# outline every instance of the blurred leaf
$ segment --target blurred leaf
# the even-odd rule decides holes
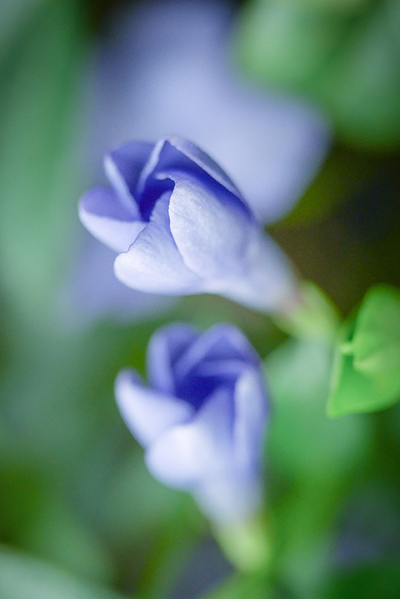
[[[332,61],[331,69],[322,72],[320,81],[316,83],[316,92],[331,110],[342,134],[361,145],[369,145],[373,147],[398,146],[400,141],[400,108],[398,100],[400,92],[400,46],[398,33],[400,26],[400,7],[397,0],[382,0],[378,3],[371,3],[370,11],[355,24],[345,43],[341,44],[336,59]]]
[[[301,6],[303,5],[327,10],[328,11],[351,12],[360,10],[364,5],[372,1],[373,0],[290,0],[294,6],[298,5]],[[287,2],[289,0],[279,0],[283,2]]]
[[[323,8],[300,2],[277,2],[273,0],[252,2],[244,11],[238,32],[237,44],[240,57],[245,67],[252,75],[266,83],[307,94],[325,105],[344,138],[360,146],[379,148],[389,148],[400,144],[400,108],[398,100],[400,92],[400,47],[398,33],[400,25],[400,7],[397,0],[382,0],[378,2],[367,2],[353,13],[328,11]]]
[[[63,276],[66,260],[73,247],[70,242],[76,215],[76,201],[79,191],[77,162],[81,140],[77,111],[79,100],[80,70],[79,61],[82,56],[82,37],[81,33],[82,11],[79,2],[72,0],[46,1],[38,5],[9,50],[0,67],[0,78],[2,90],[0,102],[0,132],[2,140],[0,155],[0,272],[11,303],[19,308],[22,315],[41,314],[48,318],[53,295]]]
[[[2,462],[0,472],[0,537],[50,560],[53,563],[64,566],[78,574],[101,580],[110,580],[113,573],[113,567],[107,554],[83,518],[79,518],[69,506],[55,486],[53,481],[29,454],[21,452],[20,456],[9,457],[8,463]]]
[[[327,594],[323,594],[323,599],[354,599],[360,597],[363,599],[398,599],[400,596],[400,570],[398,560],[389,563],[381,564],[369,564],[362,568],[339,574],[333,583]]]
[[[255,1],[245,6],[239,25],[237,44],[240,58],[248,71],[266,83],[277,84],[290,87],[308,88],[316,77],[334,53],[342,36],[346,30],[346,22],[341,15],[329,14],[299,4],[269,0]]]
[[[66,504],[64,500],[51,489],[46,495],[44,500],[34,514],[28,525],[20,531],[18,538],[23,547],[76,574],[97,581],[110,583],[114,573],[110,557],[83,518],[79,518]]]
[[[24,24],[25,20],[29,18],[31,11],[41,0],[3,0],[0,4],[0,60],[2,54],[18,28]]]
[[[345,325],[339,338],[336,350],[336,357],[332,375],[332,388],[328,404],[329,414],[334,417],[358,412],[370,412],[387,408],[400,399],[400,293],[396,289],[388,287],[375,287],[366,296],[353,323]]]
[[[272,413],[268,445],[268,459],[285,474],[295,479],[341,479],[366,459],[370,440],[368,421],[356,417],[340,421],[333,421],[326,417],[325,405],[329,390],[329,381],[331,369],[332,351],[329,345],[322,343],[290,340],[270,355],[266,361],[266,374],[272,402]]]
[[[3,461],[1,464],[0,475],[0,512],[1,516],[0,523],[0,536],[9,540],[15,543],[18,536],[18,532],[28,526],[35,513],[39,508],[42,501],[47,490],[47,486],[40,470],[30,459],[30,455],[24,455],[24,459],[13,459],[9,457],[8,462]]]
[[[277,596],[266,579],[259,575],[236,575],[218,589],[205,596],[204,599],[242,599],[246,598],[257,599],[275,599]]]
[[[339,421],[330,420],[326,414],[326,400],[329,391],[332,351],[330,344],[313,341],[289,340],[269,356],[265,362],[266,374],[272,403],[270,428],[267,445],[267,460],[274,475],[284,481],[284,491],[276,498],[272,498],[271,518],[274,530],[274,548],[278,571],[295,595],[318,598],[331,566],[331,531],[334,525],[336,511],[353,476],[367,465],[371,447],[371,432],[369,419],[355,417]]]
[[[107,488],[103,490],[101,516],[108,535],[125,543],[135,541],[140,543],[143,538],[158,532],[169,523],[176,519],[177,515],[192,517],[193,502],[188,494],[169,488],[155,480],[146,469],[142,449],[128,456],[127,460],[118,468],[114,468],[112,477],[107,483]]]
[[[0,552],[0,596],[8,599],[122,599],[120,596],[101,587],[89,585],[74,578],[62,571],[52,567],[45,563],[23,554],[2,548]]]
[[[278,229],[288,226],[294,226],[307,224],[318,219],[323,219],[329,215],[355,192],[360,183],[370,180],[382,165],[378,157],[370,153],[362,153],[338,144],[333,149],[313,181],[291,212],[274,226]]]

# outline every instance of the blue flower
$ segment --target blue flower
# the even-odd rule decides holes
[[[207,515],[217,522],[243,521],[252,516],[259,508],[262,495],[261,472],[262,450],[267,420],[267,400],[258,357],[242,333],[230,324],[219,324],[202,334],[190,325],[174,324],[157,331],[150,340],[147,358],[150,387],[145,386],[134,370],[124,370],[117,376],[115,391],[118,407],[129,429],[146,450],[145,457],[148,469],[157,479],[168,485],[191,492]]]
[[[89,77],[94,83],[93,98],[96,108],[91,110],[95,142],[92,153],[100,157],[107,149],[118,145],[126,139],[156,139],[173,131],[211,150],[218,163],[232,175],[252,209],[263,222],[268,224],[281,218],[294,206],[322,164],[330,144],[330,128],[325,115],[315,106],[296,96],[278,93],[253,84],[237,67],[232,47],[232,35],[236,30],[231,3],[223,0],[175,0],[171,2],[148,1],[133,5],[111,22],[113,43],[101,39],[99,58]]]
[[[295,298],[297,286],[290,264],[276,244],[266,235],[233,182],[211,158],[191,142],[175,136],[163,139],[155,144],[132,142],[119,147],[106,156],[105,167],[112,188],[96,188],[87,193],[80,202],[80,217],[82,222],[93,235],[119,253],[115,261],[114,267],[117,278],[128,286],[140,291],[172,295],[182,295],[202,293],[216,293],[255,309],[277,311],[288,306]]]

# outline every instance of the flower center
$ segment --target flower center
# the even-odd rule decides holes
[[[147,183],[141,196],[138,200],[139,209],[143,220],[148,222],[149,221],[154,207],[159,198],[166,192],[172,192],[174,185],[173,181],[169,179],[158,180],[154,179],[150,179]]]

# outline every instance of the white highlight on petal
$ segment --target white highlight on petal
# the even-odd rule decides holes
[[[222,189],[218,195],[205,185],[195,179],[180,173],[169,173],[170,177],[174,180],[175,186],[172,192],[169,209],[171,231],[179,251],[186,265],[194,272],[207,279],[217,279],[244,275],[243,268],[245,264],[244,258],[250,238],[259,225],[248,215],[245,207],[241,208],[237,199],[232,197],[230,193]]]
[[[143,385],[139,378],[133,370],[123,370],[118,376],[115,383],[115,395],[118,407],[124,420],[131,432],[142,445],[147,446],[155,441],[171,427],[189,421],[193,416],[194,410],[189,403],[172,396],[163,394]]]
[[[298,289],[298,281],[289,260],[273,239],[260,230],[252,240],[247,253],[247,262],[244,267],[246,275],[222,279],[208,280],[206,290],[210,293],[216,293],[241,304],[251,309],[266,312],[274,312],[278,313],[293,302],[293,299],[297,297]]]
[[[229,468],[232,449],[232,423],[233,413],[232,399],[228,389],[220,388],[210,396],[194,418],[190,423],[174,426],[158,438],[148,449],[145,456],[147,465],[151,473],[162,482],[175,487],[186,489],[191,489],[211,477],[218,476]]]
[[[127,252],[119,255],[116,259],[114,267],[117,278],[128,286],[141,291],[175,295],[200,292],[202,283],[201,279],[186,267],[180,255],[170,232],[168,209],[170,192],[166,192],[157,202],[153,210],[150,221]]]

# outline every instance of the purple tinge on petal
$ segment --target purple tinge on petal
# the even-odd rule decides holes
[[[217,279],[235,276],[242,276],[246,274],[243,270],[246,266],[246,256],[248,244],[258,225],[247,212],[246,207],[240,204],[230,192],[221,187],[217,193],[207,184],[197,180],[193,177],[175,171],[168,174],[175,183],[171,196],[169,207],[170,224],[172,236],[185,263],[191,271],[207,279]]]
[[[147,351],[147,368],[149,381],[154,388],[165,393],[176,394],[176,387],[174,373],[174,365],[188,348],[200,335],[199,331],[190,325],[176,323],[162,328],[154,333],[149,343]]]
[[[218,164],[207,154],[196,145],[187,139],[177,136],[169,136],[165,141],[159,156],[157,167],[158,172],[180,169],[189,171],[194,170],[195,173],[202,171],[243,201],[245,201],[234,183]]]
[[[232,451],[232,439],[233,409],[232,396],[227,389],[221,388],[216,390],[214,394],[209,397],[195,417],[189,423],[175,426],[167,431],[146,450],[146,462],[149,469],[156,478],[169,485],[184,489],[193,489],[209,477],[213,477],[225,472],[230,466],[230,458]]]
[[[91,190],[83,196],[79,204],[79,216],[82,223],[89,231],[92,235],[112,249],[118,252],[126,251],[143,229],[146,224],[136,219],[134,215],[121,203],[120,199],[114,190],[106,188],[99,187]]]
[[[128,286],[141,291],[175,295],[200,292],[203,281],[186,267],[179,253],[170,231],[168,208],[170,194],[166,193],[157,202],[149,222],[128,251],[117,256],[115,263],[115,273],[118,279]]]
[[[209,156],[193,143],[177,136],[171,136],[157,142],[140,176],[137,188],[139,193],[143,197],[141,211],[147,212],[146,202],[147,203],[148,190],[158,179],[164,179],[173,171],[190,175],[212,188],[217,195],[223,190],[228,190],[232,196],[231,201],[241,206],[245,211],[249,212],[247,204],[234,184],[222,169]]]
[[[227,361],[242,360],[246,363],[258,365],[259,361],[256,354],[242,333],[235,326],[223,323],[213,327],[201,335],[197,339],[181,356],[174,364],[174,375],[177,381],[181,380],[189,375],[199,364],[204,365],[204,363]]]
[[[190,404],[170,395],[164,394],[144,386],[134,371],[130,370],[124,370],[118,375],[115,385],[115,395],[118,407],[125,422],[134,436],[142,445],[147,446],[155,441],[166,431],[175,426],[189,421],[193,415],[194,411]]]
[[[116,148],[106,155],[104,162],[107,177],[126,208],[131,211],[139,218],[137,190],[136,190],[140,174],[152,151],[154,144],[134,141],[126,143]]]

